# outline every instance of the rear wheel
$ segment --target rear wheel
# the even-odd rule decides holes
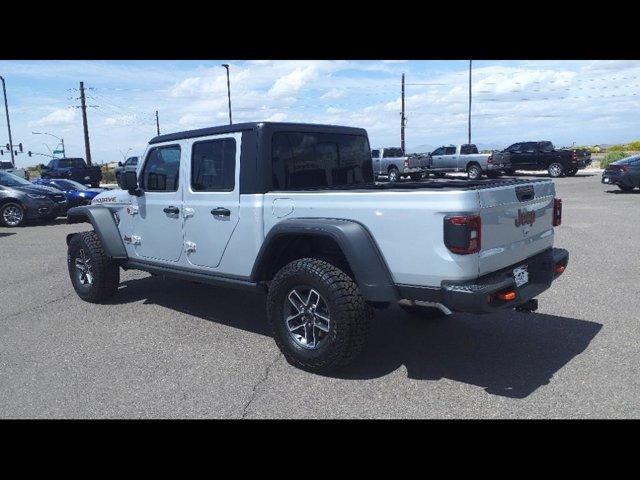
[[[569,176],[575,176],[578,171],[577,167],[566,171],[566,175]]]
[[[0,207],[0,223],[7,227],[17,227],[23,224],[25,220],[24,212],[21,205],[14,202],[6,203]]]
[[[356,283],[344,272],[330,263],[315,258],[306,258],[292,261],[278,272],[271,283],[267,299],[267,312],[274,340],[289,363],[296,367],[315,372],[325,372],[345,366],[349,363],[362,351],[367,338],[372,311],[363,298]]]
[[[68,271],[75,290],[79,297],[87,302],[98,303],[113,296],[117,290],[120,279],[120,273],[119,266],[106,256],[98,235],[93,231],[75,234],[69,242],[68,253]]]
[[[482,171],[479,165],[475,164],[472,164],[467,167],[467,174],[469,179],[472,180],[477,180],[481,178],[482,176]]]
[[[389,182],[397,182],[400,178],[400,174],[397,168],[393,167],[389,170],[388,174],[388,178]]]
[[[557,178],[563,175],[564,171],[564,168],[562,164],[557,162],[553,162],[555,163],[550,164],[548,168],[548,172],[551,177],[553,178]]]

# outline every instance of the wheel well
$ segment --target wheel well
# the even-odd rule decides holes
[[[326,261],[339,268],[353,278],[355,278],[347,260],[342,250],[336,241],[329,236],[321,235],[285,235],[275,240],[274,244],[270,246],[267,258],[269,259],[265,266],[261,267],[256,280],[261,281],[270,281],[280,269],[292,261],[302,258],[309,257],[315,258]]]
[[[466,170],[467,170],[472,166],[474,165],[478,167],[482,170],[482,169],[479,163],[475,161],[474,161],[467,163]]]
[[[391,164],[388,168],[388,171],[390,171],[394,169],[399,171],[400,170],[396,167],[398,166],[396,166],[392,164],[392,166]]]
[[[2,198],[4,199],[0,199],[0,206],[1,206],[7,203],[17,203],[17,204],[22,206],[22,202],[20,200],[12,198]]]

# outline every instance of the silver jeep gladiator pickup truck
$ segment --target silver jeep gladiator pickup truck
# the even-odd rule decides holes
[[[561,205],[551,180],[430,180],[418,182],[376,184],[367,134],[362,128],[286,123],[245,123],[163,135],[152,138],[135,171],[123,171],[123,190],[113,190],[97,195],[90,205],[69,209],[68,222],[91,222],[93,230],[68,235],[68,270],[75,292],[87,302],[102,302],[118,292],[120,269],[136,269],[168,277],[263,292],[267,294],[267,316],[275,342],[291,364],[314,372],[326,371],[347,365],[363,349],[373,311],[397,302],[414,315],[423,316],[454,311],[484,313],[510,308],[536,310],[536,299],[567,267],[568,251],[553,247],[554,229],[561,222]]]

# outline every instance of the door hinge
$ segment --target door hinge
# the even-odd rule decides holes
[[[183,214],[184,218],[186,218],[194,216],[195,211],[194,209],[189,207],[185,207],[184,209],[183,207]]]
[[[185,252],[187,253],[191,253],[196,251],[196,244],[193,242],[186,241],[184,242]]]
[[[123,237],[125,243],[136,245],[140,245],[141,243],[141,238],[140,236],[132,235],[126,235],[126,233]]]

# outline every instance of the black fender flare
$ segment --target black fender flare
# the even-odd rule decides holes
[[[294,218],[281,221],[270,229],[259,251],[251,273],[251,280],[256,282],[263,281],[273,255],[276,251],[278,242],[284,237],[291,236],[323,236],[328,237],[335,241],[342,251],[355,277],[356,282],[365,299],[374,302],[388,302],[400,300],[398,291],[393,281],[388,267],[377,245],[368,230],[361,224],[352,220],[338,219],[304,218]]]
[[[113,215],[107,207],[99,205],[72,207],[67,213],[67,223],[91,223],[95,232],[96,232],[100,239],[106,255],[111,258],[117,260],[126,260],[128,256]],[[74,234],[67,235],[67,245],[70,239]]]

